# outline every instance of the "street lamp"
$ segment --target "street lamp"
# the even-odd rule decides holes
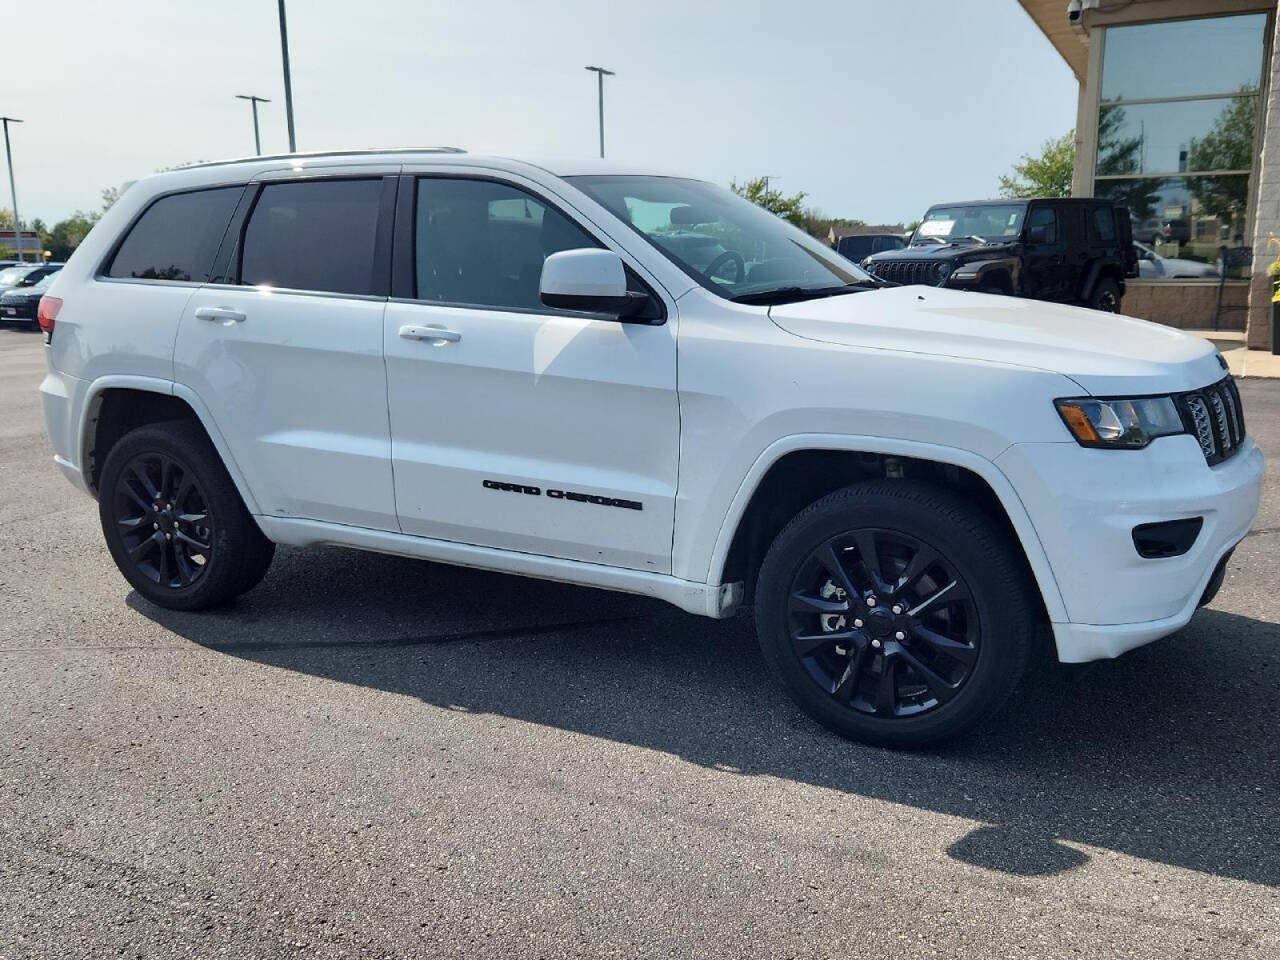
[[[613,76],[616,72],[597,66],[585,66],[586,70],[596,72],[598,77],[598,104],[599,126],[599,156],[604,159],[605,154],[603,100],[603,79],[605,75]]]
[[[252,106],[255,146],[256,155],[261,155],[260,134],[259,130],[258,107],[258,103],[267,103],[272,102],[268,99],[259,97],[255,95],[235,95],[237,99],[242,99],[250,101]]]
[[[289,59],[285,6],[285,0],[278,0],[278,5],[285,99],[289,149],[289,153],[296,153],[296,145]]]
[[[16,194],[13,165],[10,146],[9,129],[9,124],[24,122],[18,119],[4,116],[0,118],[3,123],[6,155],[11,191],[17,258],[19,262],[23,262],[22,236]]]

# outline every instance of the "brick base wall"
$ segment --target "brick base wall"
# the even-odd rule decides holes
[[[1221,287],[1221,310],[1218,311],[1219,286],[1215,284],[1186,284],[1171,282],[1143,283],[1129,280],[1122,305],[1123,314],[1182,329],[1210,330],[1215,328],[1215,312],[1219,313],[1216,329],[1228,331],[1245,331],[1248,317],[1250,286],[1244,282],[1228,283]]]

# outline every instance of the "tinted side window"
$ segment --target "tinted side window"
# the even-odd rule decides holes
[[[1037,227],[1047,227],[1047,234],[1046,243],[1057,243],[1057,220],[1055,212],[1052,207],[1037,207],[1031,213],[1028,220],[1028,231]]]
[[[1103,242],[1114,242],[1116,238],[1116,222],[1113,208],[1106,206],[1100,206],[1093,209],[1093,224],[1096,238]]]
[[[219,244],[243,190],[241,185],[172,195],[155,201],[134,225],[117,251],[107,272],[109,277],[206,282]]]
[[[522,190],[496,182],[450,178],[421,178],[417,182],[415,240],[416,298],[438,302],[544,310],[539,291],[542,264],[549,254],[571,249],[597,248],[601,245],[562,213]]]
[[[243,284],[359,295],[372,294],[374,254],[382,181],[378,179],[307,181],[270,184],[262,189],[244,230],[239,281]]]

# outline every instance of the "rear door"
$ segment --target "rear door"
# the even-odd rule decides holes
[[[174,358],[176,379],[201,397],[264,513],[390,530],[396,530],[382,347],[382,320],[388,294],[390,233],[397,177],[329,169],[321,176],[299,172],[251,184],[220,255],[213,282],[198,289],[188,303],[180,325]]]
[[[402,180],[396,230],[394,296],[387,309],[384,334],[396,497],[401,527],[406,534],[663,573],[669,573],[680,434],[676,381],[676,312],[651,278],[642,279],[639,264],[545,187],[514,174],[466,175],[426,167]],[[559,251],[600,245],[616,249],[632,271],[633,288],[651,292],[660,322],[650,325],[548,308],[539,299],[539,281],[544,257]]]
[[[1065,238],[1065,267],[1063,277],[1063,295],[1065,299],[1080,299],[1083,295],[1083,287],[1093,262],[1105,252],[1101,249],[1089,215],[1089,206],[1083,203],[1074,202],[1058,204],[1059,223]]]

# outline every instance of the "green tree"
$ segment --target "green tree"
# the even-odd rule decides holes
[[[104,213],[119,199],[120,191],[118,187],[109,187],[102,190],[101,195],[103,203],[102,208],[102,212]]]
[[[69,217],[55,224],[52,229],[42,235],[44,247],[52,260],[65,261],[82,241],[99,218],[99,214],[77,211]]]
[[[731,181],[730,190],[780,217],[803,229],[805,225],[805,210],[803,202],[807,194],[801,192],[789,197],[784,196],[780,191],[768,189],[766,177],[759,177],[740,184],[735,180]]]
[[[1040,197],[1070,197],[1075,155],[1075,133],[1072,129],[1060,137],[1046,141],[1042,146],[1040,156],[1025,154],[1014,164],[1012,174],[1001,176],[999,180],[1001,196],[1013,198]]]

